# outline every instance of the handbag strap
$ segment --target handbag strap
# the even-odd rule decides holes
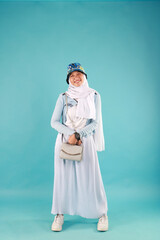
[[[66,93],[64,93],[65,94],[66,106],[67,110],[66,111],[66,115],[68,111],[67,96]],[[63,143],[63,138],[64,134],[62,132],[62,141]]]
[[[69,115],[67,115],[68,112],[68,108],[67,99],[67,95],[65,91],[66,102],[66,106],[67,110],[66,111],[66,115],[69,117],[70,121],[71,121],[74,128],[75,129],[75,126],[72,120]],[[77,130],[75,130],[75,131],[76,131]]]
[[[70,121],[71,121],[74,128],[75,128],[75,126],[72,120],[69,115],[67,115],[68,112],[68,108],[67,99],[67,95],[65,91],[65,95],[66,105],[67,110],[66,111],[66,115],[69,117]],[[63,141],[63,136],[64,134],[62,132],[62,143]]]
[[[65,93],[66,105],[67,110],[66,111],[66,115],[68,111],[68,109],[67,98],[67,94]]]

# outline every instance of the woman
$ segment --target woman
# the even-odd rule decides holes
[[[55,145],[54,160],[54,176],[53,197],[51,214],[57,214],[54,219],[51,229],[54,231],[61,231],[64,220],[64,214],[74,215],[78,215],[85,218],[99,218],[97,226],[97,231],[104,231],[108,230],[108,220],[107,211],[108,209],[107,200],[99,166],[97,151],[104,151],[104,140],[101,107],[101,98],[98,92],[88,86],[87,75],[80,63],[72,63],[68,65],[67,78],[66,80],[69,85],[68,90],[64,93],[59,94],[51,120],[51,126],[58,131]],[[81,161],[63,159],[59,158],[62,142],[67,142],[71,144],[83,145],[83,156]],[[66,113],[67,109],[65,96],[67,95],[68,112]],[[62,124],[60,121],[62,116]]]

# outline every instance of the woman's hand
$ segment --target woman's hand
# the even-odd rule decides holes
[[[75,134],[71,134],[73,135],[69,136],[68,141],[69,144],[76,144],[77,143],[77,139],[75,138]]]
[[[79,145],[83,142],[80,140],[79,141],[75,138],[75,134],[71,134],[73,135],[69,136],[68,141],[69,144],[77,145],[75,144]]]
[[[77,145],[81,145],[82,141],[80,140],[78,141],[77,139]]]

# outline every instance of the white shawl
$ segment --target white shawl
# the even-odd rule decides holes
[[[84,79],[84,80],[82,84],[78,87],[75,86],[71,84],[70,79],[69,80],[69,84],[68,91],[66,91],[66,93],[69,97],[77,99],[78,101],[76,113],[77,118],[78,117],[82,117],[95,120],[96,118],[96,111],[94,99],[94,94],[97,91],[89,87],[88,82],[85,75],[83,73]],[[100,113],[98,125],[96,129],[95,128],[95,133],[93,136],[95,143],[96,149],[97,151],[101,151],[105,150],[105,145],[103,129],[102,115],[101,106],[101,97],[100,100]]]

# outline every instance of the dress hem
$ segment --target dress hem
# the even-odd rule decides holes
[[[73,213],[65,212],[61,213],[59,212],[58,214],[63,214],[64,216],[64,214],[68,215],[72,215],[73,217],[73,215],[82,217],[88,219],[95,219],[99,218],[103,215],[105,215],[103,214],[107,215],[108,210],[107,208],[107,212],[103,213],[96,217],[89,217],[82,215],[84,214]],[[51,214],[56,215],[57,215],[57,213],[55,213],[52,211],[51,210]]]

